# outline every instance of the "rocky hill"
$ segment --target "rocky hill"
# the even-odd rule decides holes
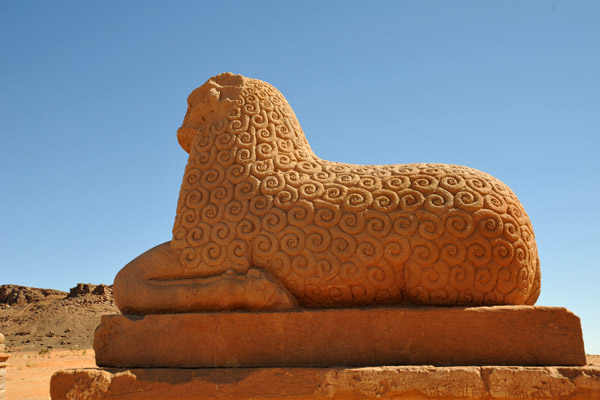
[[[98,285],[80,283],[71,289],[69,293],[52,289],[43,289],[12,285],[0,285],[0,333],[5,334],[7,350],[12,351],[26,350],[65,349],[84,349],[92,347],[94,329],[99,323],[102,315],[119,313],[112,296],[112,286],[102,284]]]

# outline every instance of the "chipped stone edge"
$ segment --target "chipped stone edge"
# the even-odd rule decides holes
[[[345,395],[382,399],[417,393],[422,397],[428,399],[530,399],[563,399],[600,398],[600,366],[570,367],[525,367],[503,366],[442,367],[426,366],[395,366],[391,367],[352,368],[232,368],[231,372],[260,373],[267,376],[272,373],[274,378],[283,371],[287,374],[299,374],[306,373],[314,379],[314,390],[312,394],[294,393],[293,382],[288,388],[288,394],[277,398],[299,399],[301,398],[328,399]],[[145,369],[72,369],[57,372],[52,377],[51,388],[55,380],[65,376],[83,374],[88,377],[86,385],[82,385],[83,381],[78,379],[78,384],[68,389],[66,394],[73,396],[82,391],[94,394],[94,399],[102,399],[115,379],[125,378],[141,388],[151,382],[155,387],[161,383],[160,378],[152,381],[137,379],[136,372]],[[232,392],[229,396],[227,386],[232,387],[236,384],[221,384],[219,390],[223,398],[242,398]],[[177,373],[178,369],[157,369],[146,369],[159,378],[161,371],[169,371],[170,374]],[[185,381],[181,384],[191,384],[195,381],[202,382],[202,377],[198,376]],[[260,396],[260,393],[248,393],[248,397]],[[201,369],[205,371],[225,371],[222,369]],[[118,398],[118,393],[111,393],[113,397]],[[53,399],[63,399],[53,395]],[[165,381],[164,385],[173,385]]]

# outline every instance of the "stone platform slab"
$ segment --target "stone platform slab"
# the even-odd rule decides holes
[[[0,400],[5,400],[6,384],[7,378],[6,363],[10,356],[8,353],[3,353],[3,346],[5,345],[0,345],[1,346],[0,351]]]
[[[498,306],[494,307],[449,308],[382,308],[294,311],[290,312],[173,314],[138,316],[104,316],[95,333],[94,346],[98,366],[128,368],[171,367],[175,368],[222,367],[304,367],[412,365],[458,366],[463,365],[584,366],[586,362],[579,317],[563,308],[520,306]]]
[[[10,356],[8,353],[4,353],[5,349],[5,340],[4,335],[0,333],[0,400],[5,400],[6,384],[7,376],[6,367],[6,363]]]
[[[166,400],[227,399],[234,400],[251,399],[256,400],[279,399],[284,400],[379,399],[404,399],[505,400],[546,399],[575,400],[600,400],[600,366],[573,367],[461,367],[397,366],[399,367],[347,368],[242,368],[220,369],[139,369],[113,370],[91,369],[58,371],[51,379],[51,396],[53,400],[98,400],[155,399]]]

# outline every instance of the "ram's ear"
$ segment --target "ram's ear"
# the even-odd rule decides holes
[[[181,147],[189,154],[191,150],[192,145],[195,133],[198,131],[194,128],[180,127],[177,131],[177,135],[178,141]]]
[[[211,82],[219,86],[224,87],[236,87],[240,89],[244,86],[244,80],[249,78],[244,78],[243,76],[238,74],[234,74],[230,72],[225,72],[211,78],[206,82]]]

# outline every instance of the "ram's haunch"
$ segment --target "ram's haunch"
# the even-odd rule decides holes
[[[371,166],[344,164],[319,159],[311,149],[290,106],[277,90],[265,82],[226,73],[213,78],[189,95],[188,110],[178,136],[181,146],[190,154],[179,197],[172,241],[153,248],[122,269],[115,281],[115,297],[122,312],[141,313],[231,309],[289,309],[297,307],[338,307],[407,303],[433,305],[533,304],[540,293],[539,261],[531,223],[517,198],[505,184],[482,172],[461,166],[436,164],[410,164]]]

